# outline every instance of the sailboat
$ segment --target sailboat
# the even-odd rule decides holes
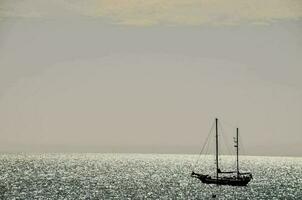
[[[191,176],[192,177],[199,179],[202,183],[209,184],[223,185],[238,186],[246,186],[252,179],[252,173],[248,172],[242,173],[244,172],[240,172],[239,167],[239,130],[237,127],[236,132],[235,144],[234,146],[236,149],[236,171],[221,171],[219,167],[219,147],[218,126],[218,120],[216,117],[215,121],[216,133],[215,139],[216,143],[216,147],[215,151],[216,157],[215,159],[216,163],[216,175],[212,176],[208,174],[203,174],[192,171]]]

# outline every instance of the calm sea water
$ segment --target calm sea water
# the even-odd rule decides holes
[[[193,155],[156,155],[134,154],[0,154],[0,199],[118,199],[211,199],[212,192],[217,194],[217,199],[302,199],[302,158],[260,157],[242,157],[241,162],[242,169],[248,169],[253,173],[254,178],[247,187],[213,186],[205,185],[196,179],[190,178],[190,173],[197,158]],[[210,170],[213,160],[211,156],[204,156],[196,166],[196,170]],[[230,166],[233,162],[233,158],[225,155],[220,161],[226,166]]]

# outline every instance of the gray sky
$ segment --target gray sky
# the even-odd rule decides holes
[[[0,6],[0,151],[70,151],[198,153],[215,117],[223,119],[231,139],[232,129],[227,127],[229,123],[239,126],[246,153],[252,155],[282,155],[301,156],[302,152],[302,17],[302,4],[295,0],[287,1],[270,0],[274,6],[265,5],[256,0],[251,4],[233,0],[228,4],[217,1],[214,7],[208,0],[177,1],[168,3],[159,0],[152,3],[140,3],[136,0],[128,0],[125,4],[115,1],[67,1],[57,0],[49,2],[45,1],[27,0],[23,1],[3,1]]]

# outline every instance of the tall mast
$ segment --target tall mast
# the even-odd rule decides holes
[[[237,170],[237,179],[239,176],[239,138],[238,134],[239,136],[238,132],[239,134],[239,130],[237,127],[236,134],[236,145],[235,143],[236,151],[236,156]]]
[[[218,149],[219,151],[218,146],[218,120],[216,117],[215,121],[216,127],[216,178],[218,182],[219,169],[218,156]]]

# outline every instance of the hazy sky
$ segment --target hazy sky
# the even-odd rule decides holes
[[[298,0],[253,0],[249,1],[233,0],[228,1],[210,0],[175,0],[171,1],[109,0],[102,1],[92,0],[2,0],[0,4],[0,151],[68,151],[198,153],[215,117],[221,118],[226,130],[232,131],[228,124],[239,126],[246,153],[252,155],[281,155],[302,156],[302,2]],[[234,132],[227,132],[231,139]]]

